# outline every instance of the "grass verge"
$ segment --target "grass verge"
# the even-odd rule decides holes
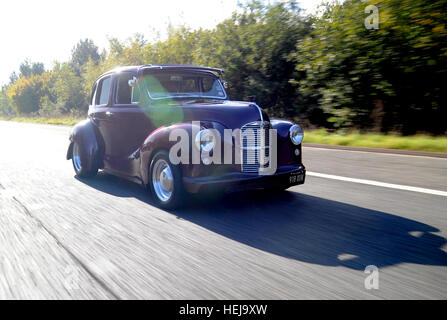
[[[75,118],[67,116],[65,117],[55,117],[51,118],[41,117],[4,117],[0,116],[0,120],[12,121],[21,122],[37,123],[42,124],[46,124],[61,125],[72,126],[84,119]]]
[[[397,149],[447,153],[447,137],[435,137],[424,135],[407,136],[405,137],[394,135],[368,134],[351,133],[347,134],[328,133],[324,130],[315,130],[311,131],[306,131],[304,141],[306,143],[360,147]],[[63,125],[72,126],[84,119],[69,117],[56,117],[52,118],[38,117],[0,117],[0,120],[46,124]]]
[[[398,149],[434,152],[447,152],[447,137],[436,137],[425,135],[406,136],[373,134],[366,134],[352,133],[346,134],[328,133],[324,130],[316,130],[312,131],[306,131],[304,141],[306,143],[310,143],[330,145],[335,145],[359,147]]]

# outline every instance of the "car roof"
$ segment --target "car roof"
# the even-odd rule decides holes
[[[220,74],[221,75],[225,72],[221,69],[200,66],[190,65],[168,64],[158,64],[154,65],[150,64],[148,65],[130,66],[118,67],[103,74],[100,76],[102,77],[109,74],[113,74],[123,72],[133,72],[137,73],[139,70],[146,69],[156,69],[161,70],[165,69],[176,70],[187,70],[206,71]]]

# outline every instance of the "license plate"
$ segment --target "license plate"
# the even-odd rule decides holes
[[[294,185],[302,183],[304,179],[304,177],[303,173],[295,172],[293,173],[291,173],[289,177],[289,183],[292,185]]]

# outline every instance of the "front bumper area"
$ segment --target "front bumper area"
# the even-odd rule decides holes
[[[306,172],[304,165],[289,165],[279,167],[274,175],[264,175],[264,176],[253,173],[232,172],[219,176],[209,176],[197,178],[192,178],[184,177],[183,180],[185,190],[190,193],[199,193],[205,191],[219,191],[232,192],[268,188],[290,186],[304,184]],[[291,180],[290,178],[292,175],[300,177],[298,180]]]

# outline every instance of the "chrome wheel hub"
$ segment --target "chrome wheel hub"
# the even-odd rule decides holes
[[[152,173],[152,180],[153,188],[157,197],[162,201],[165,202],[169,201],[172,195],[174,188],[174,180],[171,169],[168,163],[163,159],[158,159],[154,165]]]

